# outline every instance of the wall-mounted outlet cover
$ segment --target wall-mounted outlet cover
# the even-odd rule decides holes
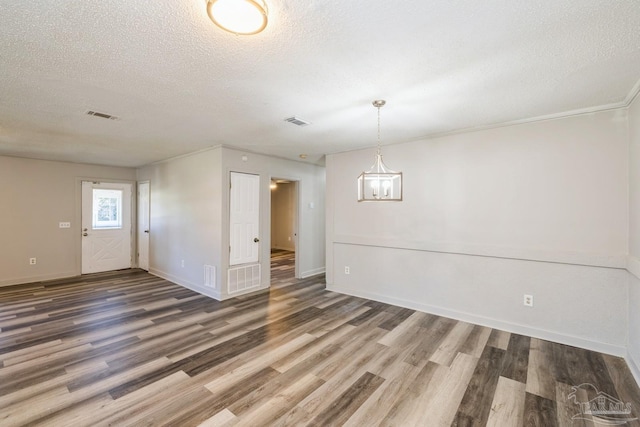
[[[529,307],[533,307],[533,297],[534,296],[525,294],[524,297],[524,302],[523,300],[524,305]]]

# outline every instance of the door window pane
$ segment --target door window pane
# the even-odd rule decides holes
[[[98,189],[93,189],[93,229],[117,229],[122,228],[122,204],[123,190]]]

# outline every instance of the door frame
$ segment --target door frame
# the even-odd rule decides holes
[[[137,257],[135,257],[137,241],[137,207],[135,201],[135,193],[132,188],[137,188],[135,180],[124,180],[120,179],[104,178],[82,176],[75,178],[75,210],[74,221],[71,228],[72,232],[76,234],[75,245],[75,272],[78,277],[82,275],[82,181],[104,182],[128,184],[132,185],[131,204],[131,236],[130,240],[131,248],[131,264],[132,268],[137,267]]]
[[[300,244],[299,246],[300,229],[299,225],[300,221],[300,212],[301,208],[300,199],[300,178],[289,178],[284,175],[279,174],[271,176],[269,182],[272,180],[285,180],[294,185],[295,210],[294,208],[295,215],[293,227],[294,231],[294,242],[293,242],[295,250],[294,267],[294,276],[296,279],[300,279],[300,267],[299,258]],[[269,195],[269,242],[271,247],[271,211],[272,205],[271,192],[270,190]]]
[[[229,224],[230,218],[230,193],[229,189],[230,181],[230,173],[233,172],[260,175],[260,209],[262,213],[260,221],[260,240],[266,252],[261,252],[260,260],[262,279],[262,286],[257,290],[270,288],[271,279],[270,258],[271,238],[271,201],[269,184],[272,176],[297,182],[296,196],[297,200],[296,214],[298,225],[295,267],[295,277],[300,279],[300,261],[303,251],[299,243],[301,238],[304,234],[300,227],[301,214],[303,209],[301,196],[303,180],[298,176],[294,176],[287,172],[279,173],[277,169],[267,170],[259,166],[254,168],[245,166],[241,164],[236,164],[225,167],[222,177],[221,199],[222,205],[220,216],[222,224]],[[229,227],[223,226],[221,232],[222,249],[221,254],[221,270],[220,280],[221,297],[225,300],[228,296],[226,292],[227,284],[227,271],[230,267],[230,258],[228,248],[230,244],[230,236]]]
[[[148,268],[146,271],[149,271],[150,267],[150,238],[151,226],[150,222],[151,218],[151,188],[149,180],[145,180],[136,182],[136,196],[134,197],[136,201],[136,212],[135,219],[136,217],[135,237],[136,243],[135,241],[136,255],[132,258],[134,258],[136,267],[140,268],[139,258],[140,258],[139,250],[140,248],[140,235],[138,226],[140,218],[139,215],[141,211],[139,208],[140,199],[139,190],[141,184],[147,184],[149,189],[148,196],[148,203],[147,214],[149,215],[148,222],[149,234],[147,238],[148,248],[147,246]]]

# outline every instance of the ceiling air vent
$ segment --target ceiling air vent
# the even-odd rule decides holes
[[[89,115],[102,118],[113,120],[119,120],[119,117],[107,114],[94,111],[87,111],[86,114]]]
[[[307,121],[306,121],[297,117],[293,116],[294,117],[290,117],[283,120],[285,121],[294,124],[298,126],[306,126],[312,123]]]

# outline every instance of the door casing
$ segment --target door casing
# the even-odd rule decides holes
[[[149,272],[149,258],[150,236],[150,185],[149,181],[138,182],[137,201],[137,263],[138,267]]]

